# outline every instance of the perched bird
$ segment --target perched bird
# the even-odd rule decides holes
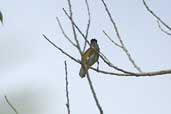
[[[82,64],[86,65],[84,66],[82,65],[80,69],[80,70],[79,74],[81,78],[85,77],[85,75],[90,67],[96,62],[98,61],[99,57],[99,51],[100,51],[99,47],[97,43],[97,40],[95,39],[91,39],[90,46],[90,48],[86,50],[84,54],[82,56]]]

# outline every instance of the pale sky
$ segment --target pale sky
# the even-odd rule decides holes
[[[68,11],[67,0],[0,0],[0,10],[2,11],[4,18],[4,25],[0,24],[0,114],[14,114],[14,113],[5,101],[4,95],[7,95],[12,104],[16,107],[20,114],[67,114],[66,106],[64,61],[67,60],[71,109],[71,114],[100,114],[97,109],[86,78],[82,80],[79,76],[80,65],[74,62],[61,53],[48,43],[42,36],[43,33],[48,36],[52,41],[78,59],[80,59],[78,51],[65,39],[60,30],[55,17],[58,16],[67,34],[73,39],[70,23],[61,8],[66,8]],[[171,75],[160,76],[156,77],[122,77],[100,74],[90,70],[90,74],[98,97],[105,114],[171,114],[171,93],[170,89],[171,85]],[[140,66],[143,71],[156,71],[162,69],[169,69],[171,64],[170,57],[171,59],[171,37],[161,32],[156,23],[156,19],[149,14],[143,5],[142,0],[106,0],[107,3],[113,17],[116,22],[122,38],[137,64]],[[89,39],[96,38],[99,44],[101,52],[107,56],[115,65],[131,71],[135,71],[124,52],[112,44],[101,31],[104,30],[117,42],[117,39],[108,17],[100,0],[89,0],[91,15],[91,26],[89,34]],[[152,0],[147,2],[156,14],[171,26],[171,17],[170,13],[171,9],[171,0]],[[84,31],[87,24],[87,14],[84,0],[71,0],[74,14],[74,18],[79,27]],[[100,59],[100,69],[111,70],[106,65],[105,66]],[[79,34],[78,36],[81,43],[83,40]]]

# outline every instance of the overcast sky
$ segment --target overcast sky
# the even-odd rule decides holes
[[[67,0],[0,0],[0,10],[2,11],[4,18],[4,25],[0,24],[0,114],[14,114],[14,113],[7,104],[4,99],[4,95],[7,95],[12,104],[17,108],[20,114],[67,114],[66,108],[65,87],[65,82],[64,61],[67,60],[71,109],[71,114],[97,114],[99,113],[97,109],[86,79],[81,79],[78,74],[79,74],[80,65],[74,62],[65,56],[48,43],[42,36],[43,33],[48,36],[52,41],[78,59],[80,59],[78,51],[63,37],[56,20],[56,16],[58,16],[67,34],[73,39],[73,36],[70,23],[61,8],[66,8],[68,12]],[[171,114],[171,93],[170,89],[171,85],[171,75],[160,76],[156,77],[120,77],[100,74],[90,70],[90,74],[98,97],[105,114]],[[154,71],[171,68],[171,37],[161,32],[157,25],[156,20],[147,11],[143,5],[142,0],[106,0],[107,3],[113,17],[116,22],[122,38],[137,64],[140,66],[143,71]],[[91,26],[89,34],[89,39],[96,38],[99,44],[101,52],[107,56],[111,61],[115,65],[131,71],[136,71],[134,69],[123,52],[109,41],[102,32],[104,29],[116,42],[117,40],[116,35],[108,18],[100,0],[89,0],[91,15]],[[156,14],[171,26],[171,17],[170,13],[171,9],[171,0],[152,0],[147,2]],[[84,0],[71,0],[74,14],[74,18],[76,22],[84,32],[87,24],[87,14]],[[106,65],[105,66],[100,59],[100,69],[111,70]],[[83,39],[78,35],[79,39],[82,43]]]

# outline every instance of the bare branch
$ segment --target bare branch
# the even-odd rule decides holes
[[[70,107],[69,96],[68,83],[68,78],[67,65],[66,61],[64,62],[65,66],[65,72],[66,78],[65,76],[66,86],[66,95],[67,101],[66,105],[68,113],[69,114],[70,114]]]
[[[72,21],[69,15],[63,7],[63,10],[66,15],[72,22],[78,31],[81,35],[86,41],[89,45],[90,43],[89,44],[88,40],[86,40],[86,36],[84,34],[73,20]]]
[[[109,66],[115,69],[116,70],[117,70],[126,74],[129,74],[131,76],[138,76],[136,77],[143,76],[154,76],[167,74],[171,74],[171,69],[166,70],[162,70],[153,72],[143,72],[137,73],[128,71],[120,68],[114,65],[107,59],[106,58],[104,55],[98,55],[102,57],[100,58]],[[100,54],[102,54],[101,52]]]
[[[120,48],[122,48],[122,46],[117,43],[113,40],[112,39],[103,29],[103,32],[110,41],[115,45]]]
[[[103,70],[92,67],[89,68],[99,73],[111,75],[120,76],[131,76],[133,75],[123,73],[119,73],[108,71]]]
[[[110,12],[105,2],[103,1],[105,0],[101,0],[105,8],[105,10],[107,13],[113,26],[116,33],[118,39],[122,48],[128,57],[129,60],[137,71],[142,72],[139,66],[138,68],[138,64],[137,66],[134,60],[133,60],[129,52],[128,51],[128,50],[125,45],[124,46],[123,40],[122,40],[120,35],[116,24],[112,17]]]
[[[86,35],[84,36],[88,37],[89,30],[90,26],[91,18],[89,5],[87,0],[85,0],[86,5],[88,14],[88,22],[87,24]]]
[[[145,1],[146,0],[142,0],[144,5],[146,8],[149,13],[150,11],[150,15],[151,14],[160,22],[168,29],[171,31],[171,27],[168,25],[158,16],[149,8]]]
[[[19,114],[19,112],[17,110],[11,103],[8,99],[7,96],[4,96],[6,101],[13,111],[17,114]]]
[[[64,31],[63,27],[62,26],[58,17],[56,17],[58,24],[63,34],[68,41],[75,47],[77,47],[75,43],[70,40],[70,39]]]
[[[109,71],[106,71],[98,69],[91,67],[90,69],[94,70],[95,71],[100,73],[112,75],[119,76],[134,76],[138,77],[147,76],[155,76],[162,75],[171,74],[171,69],[157,71],[149,72],[137,73],[133,73],[132,71],[132,74],[120,73],[113,72]]]
[[[117,36],[121,44],[123,44],[122,40],[121,39],[120,35],[115,22],[114,21],[108,8],[105,2],[103,1],[105,0],[101,0],[105,8],[105,10],[107,13],[110,19],[110,21],[111,21]]]
[[[100,55],[103,61],[111,67],[115,69],[124,73],[125,74],[119,73],[110,72],[106,71],[98,70],[94,68],[91,67],[91,69],[95,70],[96,71],[101,73],[114,75],[121,76],[155,76],[160,75],[171,74],[171,69],[164,70],[158,71],[150,72],[136,73],[127,71],[115,66],[111,63],[109,62],[111,61],[106,60],[104,55]],[[70,55],[64,51],[51,41],[44,35],[42,36],[51,44],[65,55],[67,56],[74,61],[80,64],[82,64],[81,62]]]
[[[74,36],[77,46],[78,52],[79,50],[80,55],[82,55],[82,53],[79,42],[77,38],[77,33],[76,35],[75,27],[73,23],[73,15],[71,1],[70,0],[66,0],[68,1],[69,8],[70,18],[71,23]]]
[[[87,78],[91,91],[93,95],[93,97],[96,103],[96,105],[100,113],[100,114],[104,114],[103,111],[103,110],[100,104],[95,91],[91,80],[88,72],[87,73]]]
[[[65,55],[68,56],[68,57],[76,62],[81,64],[81,62],[73,57],[62,49],[55,44],[50,40],[43,34],[43,37],[51,44]]]
[[[129,61],[133,64],[134,68],[135,68],[140,72],[142,72],[140,68],[140,67],[137,66],[135,62],[132,58],[131,55],[127,49],[123,44],[122,47],[122,48],[128,57]]]
[[[88,20],[87,27],[86,31],[85,38],[86,39],[84,45],[83,52],[85,51],[87,42],[86,41],[87,40],[89,31],[91,19],[90,11],[88,2],[89,1],[85,0],[86,5],[88,14]]]
[[[157,19],[158,26],[161,31],[170,36],[171,36],[171,33],[168,32],[162,28],[159,21]]]
[[[136,72],[135,76],[156,76],[160,75],[171,74],[171,69],[167,69],[169,70],[163,70],[151,72],[137,73]]]
[[[116,70],[117,70],[126,74],[128,74],[136,76],[135,73],[128,71],[125,70],[118,67],[114,65],[109,61],[108,62],[105,58],[104,60],[104,57],[101,57],[104,62],[110,67],[115,69]],[[101,56],[101,55],[100,54],[100,56]]]

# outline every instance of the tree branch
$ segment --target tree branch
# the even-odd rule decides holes
[[[103,32],[110,41],[115,45],[120,48],[122,48],[122,46],[114,41],[115,40],[111,40],[113,39],[103,30]]]
[[[61,30],[66,39],[75,47],[77,47],[75,43],[71,41],[73,40],[70,40],[70,39],[66,34],[64,31],[63,27],[62,26],[58,17],[56,17],[56,19]]]
[[[8,99],[7,96],[4,96],[6,101],[12,110],[17,114],[19,114],[19,112],[17,110],[11,103]]]
[[[66,88],[66,95],[67,101],[66,105],[68,113],[69,114],[70,114],[70,107],[69,96],[68,83],[68,78],[67,65],[66,61],[64,62],[65,66],[65,74],[66,78],[65,76]]]
[[[111,39],[109,35],[104,31],[103,30],[104,33],[111,42],[115,45],[123,50],[128,57],[129,60],[133,65],[139,72],[142,72],[140,68],[136,65],[134,60],[132,58],[130,54],[124,45],[120,45]]]
[[[119,31],[115,22],[113,19],[111,14],[109,10],[107,5],[106,4],[104,0],[101,0],[105,8],[106,13],[107,11],[108,17],[109,17],[112,24],[116,33],[118,39],[120,43],[120,45],[121,47],[128,57],[129,60],[137,71],[142,72],[142,70],[140,68],[135,62],[131,56],[131,55],[125,45],[120,35]]]
[[[63,7],[63,10],[66,15],[72,22],[76,28],[77,30],[88,44],[91,44],[87,41],[89,40],[86,40],[86,35],[84,35],[84,34],[80,29],[76,23],[72,20],[71,19],[69,15]]]
[[[149,13],[153,16],[160,22],[168,29],[171,31],[171,27],[168,25],[158,16],[149,8],[145,0],[142,0],[145,7]]]
[[[90,12],[89,5],[87,0],[85,0],[86,5],[88,14],[88,21],[86,30],[85,39],[83,50],[83,53],[85,51],[87,42],[86,42],[88,37],[90,25],[91,21],[91,17]]]
[[[94,88],[91,80],[88,72],[87,73],[87,78],[91,91],[93,95],[93,97],[95,101],[97,107],[100,113],[100,114],[104,114],[103,111],[103,110],[100,104],[98,99]]]
[[[63,53],[64,55],[68,56],[68,57],[76,62],[81,64],[81,62],[73,57],[62,49],[55,44],[43,34],[43,37],[52,45],[57,49]]]
[[[170,36],[171,36],[171,33],[168,32],[162,28],[159,21],[157,19],[158,26],[161,31]]]
[[[146,72],[139,73],[131,72],[129,74],[127,73],[119,73],[108,71],[98,69],[91,67],[90,69],[94,70],[95,71],[100,73],[112,75],[119,76],[135,76],[139,77],[148,76],[157,76],[162,75],[171,74],[171,69],[161,70],[160,71]]]

